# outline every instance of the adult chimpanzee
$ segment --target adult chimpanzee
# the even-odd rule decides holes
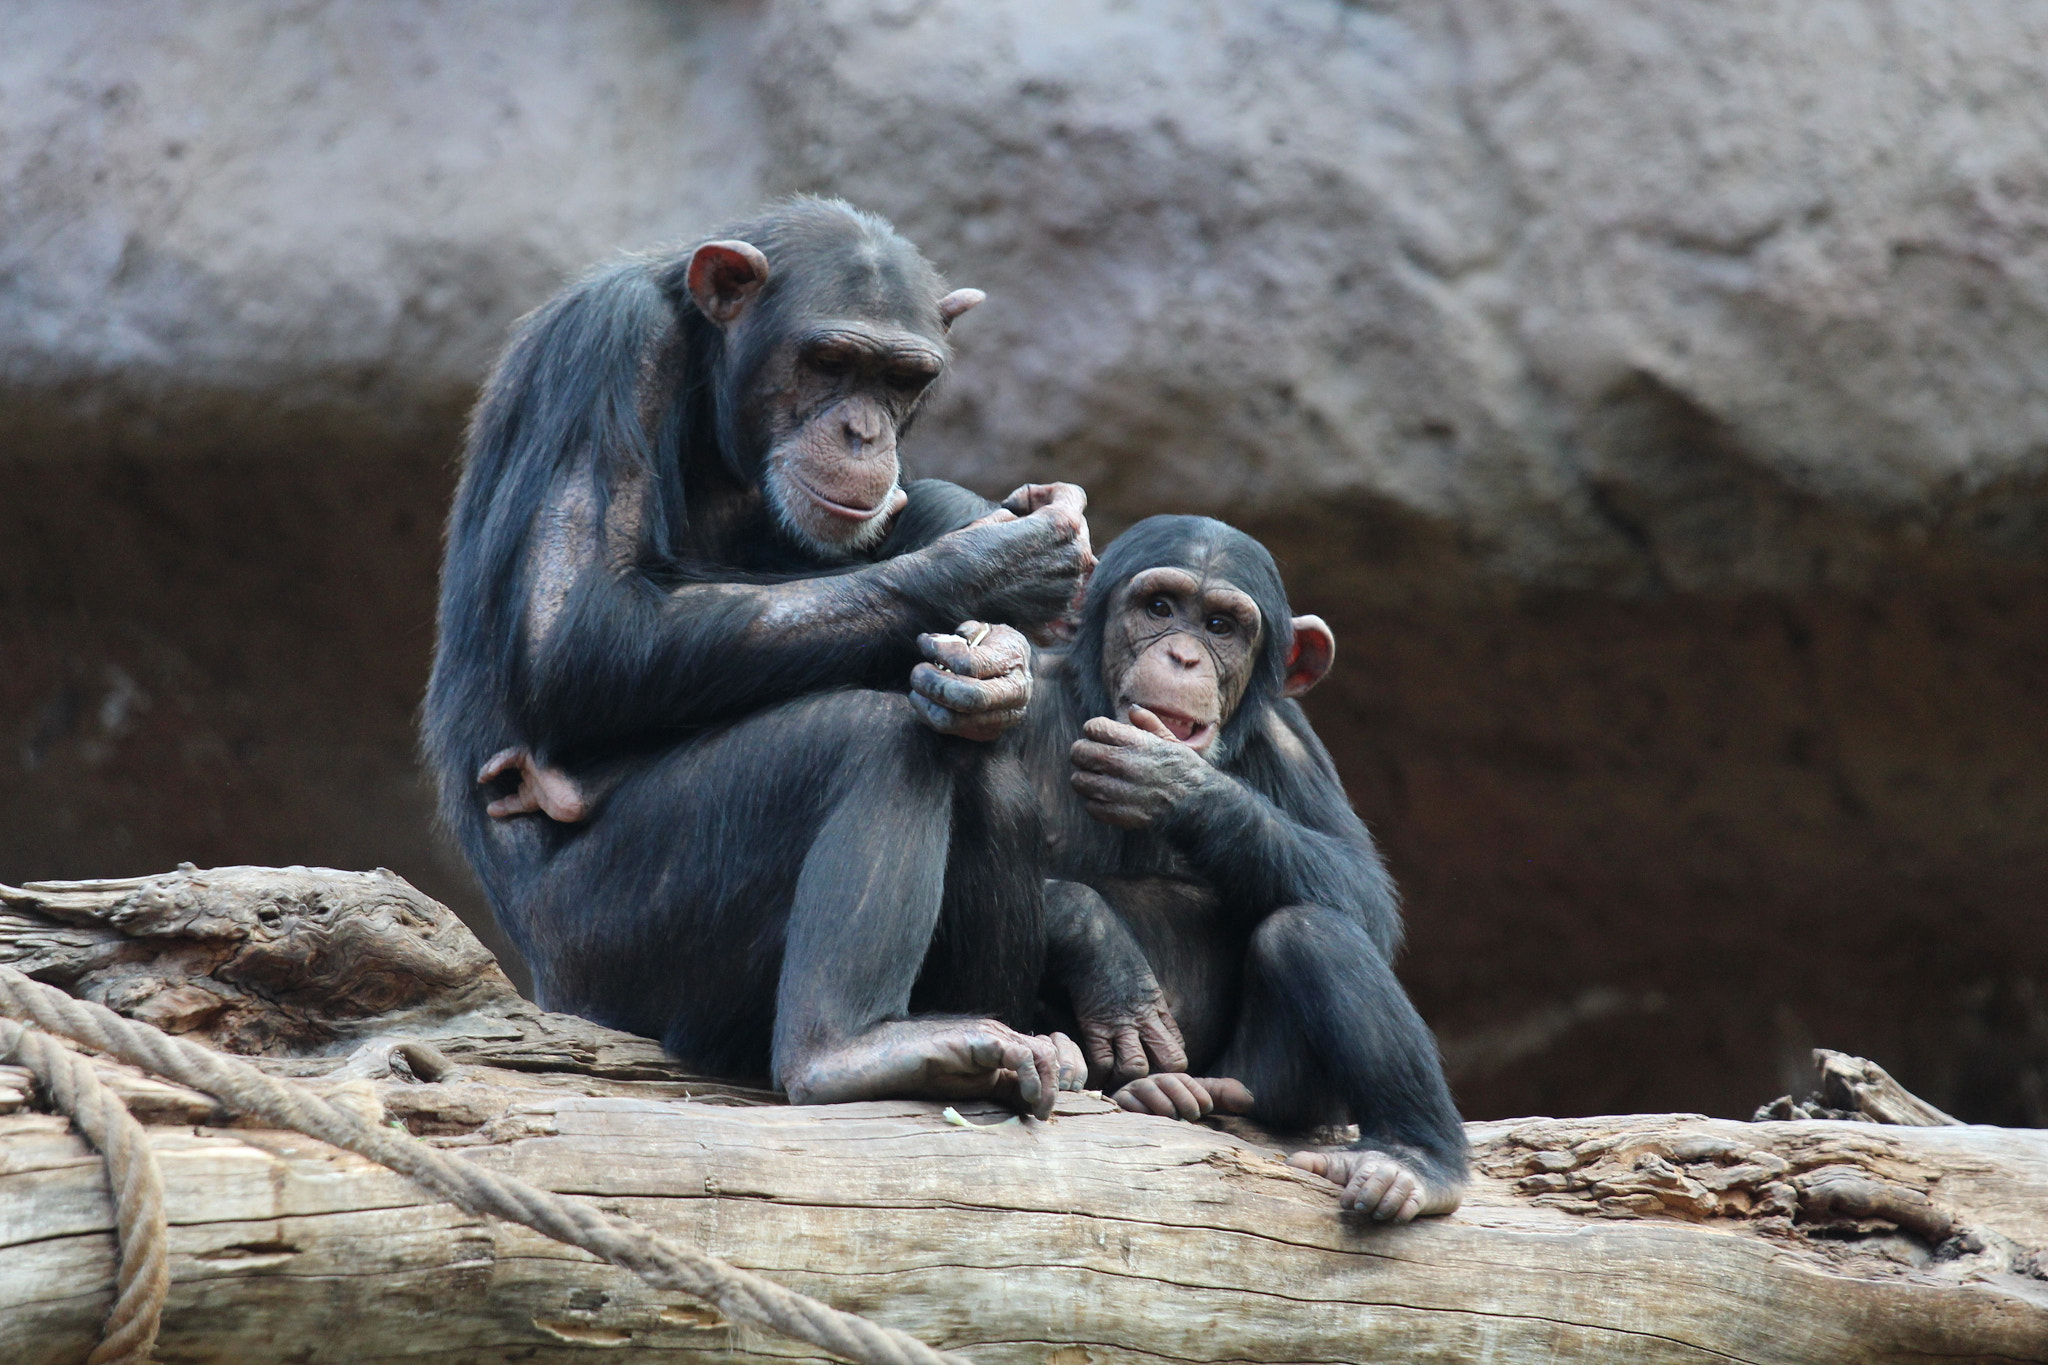
[[[1068,1043],[1026,1033],[1044,959],[1034,800],[1013,755],[985,741],[1016,720],[1029,689],[1028,647],[1012,626],[1036,631],[1064,616],[1091,562],[1078,488],[1020,488],[1003,510],[947,483],[900,484],[897,441],[948,362],[947,327],[982,296],[945,288],[923,257],[885,223],[832,201],[798,199],[689,250],[622,261],[574,285],[522,322],[479,401],[448,533],[436,655],[423,728],[443,812],[548,1005],[660,1038],[679,1059],[718,1075],[771,1078],[797,1100],[1005,1093],[1046,1114]],[[972,716],[934,705],[921,717],[905,692],[923,632],[981,629],[1003,622],[975,646],[946,637],[956,680],[978,688]]]
[[[1395,1222],[1456,1207],[1465,1178],[1465,1141],[1432,1037],[1389,967],[1401,934],[1395,891],[1367,832],[1348,805],[1330,760],[1295,700],[1324,676],[1334,657],[1334,636],[1318,617],[1292,617],[1274,560],[1253,538],[1209,518],[1172,516],[1144,519],[1107,548],[1088,591],[1079,636],[1065,659],[1043,659],[1028,734],[1057,876],[1047,911],[1100,961],[1113,960],[1115,940],[1129,933],[1156,974],[1196,1075],[1153,1074],[1117,1092],[1124,1108],[1194,1118],[1220,1107],[1287,1131],[1355,1121],[1362,1137],[1350,1150],[1299,1153],[1291,1160],[1344,1186],[1344,1204]],[[1085,1021],[1095,1004],[1077,996],[1073,1009]]]

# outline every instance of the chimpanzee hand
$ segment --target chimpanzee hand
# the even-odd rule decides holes
[[[1233,1078],[1198,1078],[1179,1073],[1160,1073],[1129,1083],[1111,1098],[1126,1111],[1196,1121],[1216,1111],[1235,1114],[1248,1113],[1253,1106],[1254,1097],[1246,1086]]]
[[[1169,1073],[1183,1071],[1188,1063],[1181,1032],[1149,967],[1139,976],[1124,980],[1125,990],[1085,995],[1077,988],[1072,1003],[1091,1077],[1109,1090],[1155,1071]]]
[[[1053,878],[1045,882],[1044,909],[1049,979],[1067,992],[1094,1083],[1110,1090],[1153,1071],[1184,1071],[1187,1063],[1183,1038],[1144,950],[1125,923],[1093,887]]]
[[[948,1019],[911,1019],[880,1023],[858,1036],[805,1057],[782,1082],[792,1104],[819,1104],[879,1098],[997,1098],[1011,1103],[1041,1119],[1050,1118],[1057,1090],[1081,1089],[1087,1069],[1078,1047],[1063,1034],[1027,1035],[994,1020]]]
[[[1022,722],[1032,693],[1031,648],[1021,633],[1010,626],[969,621],[961,624],[955,634],[922,634],[917,643],[929,661],[915,666],[911,679],[911,705],[924,722],[939,733],[990,742]]]
[[[934,542],[928,551],[939,557],[963,555],[973,567],[967,576],[984,585],[978,612],[983,618],[1012,622],[1036,643],[1050,646],[1071,638],[1077,606],[1095,563],[1085,516],[1086,495],[1078,486],[1067,484],[1025,485],[1011,494],[1002,508]]]
[[[1224,780],[1201,755],[1174,737],[1170,729],[1151,712],[1133,705],[1130,725],[1100,716],[1084,723],[1083,738],[1072,745],[1070,783],[1094,818],[1125,829],[1146,829],[1170,815],[1180,803],[1213,781]]]
[[[1458,1207],[1462,1194],[1458,1185],[1428,1176],[1421,1163],[1377,1149],[1363,1146],[1337,1150],[1304,1150],[1287,1158],[1290,1166],[1317,1174],[1342,1187],[1341,1208],[1365,1214],[1376,1222],[1404,1223],[1414,1218],[1451,1212]]]
[[[1001,508],[1020,517],[1036,515],[1049,509],[1060,518],[1071,518],[1076,527],[1078,547],[1082,554],[1084,574],[1092,571],[1097,561],[1093,553],[1089,528],[1085,518],[1087,499],[1085,491],[1077,485],[1061,482],[1045,484],[1026,484],[1011,492],[1001,503]]]
[[[1097,563],[1085,514],[1087,500],[1085,492],[1077,485],[1066,483],[1022,485],[1003,500],[1002,507],[1020,516],[1047,514],[1063,517],[1070,515],[1078,524],[1077,544],[1082,556],[1082,577],[1061,615],[1033,632],[1032,641],[1040,646],[1052,647],[1071,642],[1078,633],[1081,612],[1089,579]]]

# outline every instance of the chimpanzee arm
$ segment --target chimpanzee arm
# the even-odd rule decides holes
[[[1225,898],[1258,919],[1285,905],[1319,905],[1360,914],[1383,951],[1392,954],[1400,935],[1396,890],[1366,829],[1351,808],[1328,755],[1293,701],[1281,701],[1267,714],[1261,733],[1250,737],[1232,772],[1209,769],[1214,778],[1176,806],[1160,831]]]
[[[905,505],[892,520],[890,529],[877,554],[877,558],[891,558],[926,547],[952,531],[959,530],[997,510],[999,505],[961,486],[937,479],[918,479],[904,483]]]
[[[1366,830],[1348,805],[1332,764],[1294,701],[1279,701],[1266,713],[1224,770],[1172,738],[1103,717],[1084,723],[1084,742],[1075,746],[1075,785],[1097,818],[1128,828],[1146,828],[1170,842],[1197,875],[1215,885],[1224,902],[1255,921],[1286,905],[1318,905],[1359,916],[1383,950],[1391,954],[1399,938],[1395,891]]]
[[[530,540],[524,620],[526,655],[518,706],[522,731],[549,758],[569,758],[650,733],[700,728],[823,688],[864,685],[899,687],[916,658],[919,632],[948,630],[969,617],[1021,621],[1046,620],[1063,610],[1081,570],[1074,548],[1079,517],[1052,506],[1027,517],[949,532],[879,563],[787,581],[747,582],[707,567],[658,579],[643,567],[640,489],[630,478],[596,488],[586,464],[559,478]]]
[[[1048,982],[1069,997],[1094,1082],[1111,1088],[1156,1071],[1185,1071],[1188,1061],[1182,1036],[1144,951],[1126,923],[1094,889],[1080,883],[1049,879],[1044,884]]]

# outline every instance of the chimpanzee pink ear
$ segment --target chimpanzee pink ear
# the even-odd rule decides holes
[[[736,322],[754,296],[769,278],[769,265],[764,255],[750,243],[737,240],[707,242],[696,249],[688,265],[686,283],[692,298],[707,317],[722,327]]]
[[[964,288],[953,291],[942,298],[937,305],[943,325],[949,328],[955,320],[984,301],[986,296],[983,290]]]
[[[1321,618],[1313,615],[1293,617],[1292,636],[1281,692],[1284,697],[1293,698],[1305,694],[1327,675],[1334,662],[1335,641],[1333,632]]]

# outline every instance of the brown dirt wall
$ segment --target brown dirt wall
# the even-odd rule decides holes
[[[1411,927],[1402,974],[1439,1032],[1467,1116],[1690,1110],[1736,1116],[1800,1082],[1805,1049],[1819,1043],[1878,1058],[1915,1091],[1969,1119],[2048,1126],[2048,572],[1913,574],[1855,594],[1727,599],[1556,594],[1497,601],[1398,599],[1351,590],[1360,569],[1338,544],[1289,554],[1298,608],[1323,612],[1340,634],[1340,668],[1310,707],[1406,892]],[[333,462],[238,459],[0,464],[0,880],[100,876],[234,862],[390,866],[476,923],[483,917],[465,872],[435,837],[413,754],[415,714],[431,649],[434,572],[452,470],[443,447]]]

